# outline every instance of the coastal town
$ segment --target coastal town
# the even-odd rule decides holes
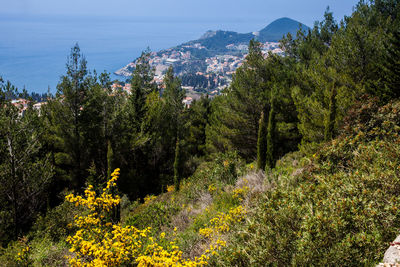
[[[219,51],[210,53],[208,49],[199,42],[190,42],[182,45],[157,52],[151,52],[149,63],[153,67],[155,75],[154,80],[157,84],[162,84],[165,72],[171,65],[174,69],[174,73],[182,80],[182,88],[184,88],[188,97],[195,99],[199,98],[202,94],[207,94],[211,97],[221,94],[222,90],[226,88],[232,81],[232,74],[243,64],[244,60],[248,53],[248,45],[243,43],[235,44],[236,43],[229,44]],[[114,88],[119,88],[129,93],[131,89],[129,82],[129,78],[136,66],[136,60],[116,71],[115,74],[126,78],[128,82],[120,82],[116,81],[113,85]],[[264,57],[268,57],[269,53],[282,55],[283,51],[280,47],[279,42],[264,42],[261,47]],[[210,56],[209,54],[215,54]]]
[[[203,60],[194,57],[188,49],[197,49],[201,50],[207,49],[199,43],[182,45],[180,48],[173,48],[151,53],[149,63],[154,69],[154,81],[161,89],[166,70],[171,66],[176,69],[175,74],[182,80],[182,87],[185,91],[186,95],[182,102],[186,107],[190,107],[193,101],[205,94],[212,98],[221,94],[223,90],[231,83],[233,73],[243,64],[244,60],[248,53],[248,46],[243,44],[236,45],[232,44],[226,46],[226,49],[235,53],[223,53],[211,57],[207,57]],[[122,92],[127,96],[132,93],[132,88],[129,80],[136,65],[136,61],[130,63],[126,66],[115,73],[126,78],[126,82],[115,80],[111,86],[112,92]],[[280,47],[278,42],[266,42],[262,44],[262,52],[264,57],[268,57],[269,53],[282,55],[283,51]],[[13,99],[11,103],[19,109],[20,116],[23,116],[31,101],[24,98]],[[33,104],[33,108],[40,111],[41,107],[48,102],[43,101],[38,101]],[[197,71],[191,73],[187,70],[189,67]]]

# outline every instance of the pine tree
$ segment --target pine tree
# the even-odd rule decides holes
[[[203,96],[198,100],[193,101],[191,107],[187,111],[187,115],[185,119],[186,123],[185,123],[184,127],[186,131],[185,140],[186,145],[187,143],[187,152],[192,156],[204,156],[206,152],[205,150],[206,138],[206,128],[209,122],[210,108],[210,100],[207,94],[206,96]]]
[[[112,138],[113,132],[113,125],[116,107],[114,104],[118,97],[119,96],[111,96],[111,88],[108,75],[103,72],[98,79],[96,72],[88,85],[87,97],[81,112],[83,125],[82,130],[82,138],[85,145],[85,157],[88,159],[83,162],[94,162],[95,177],[101,177],[104,179],[107,177],[108,169],[107,155],[108,143]]]
[[[270,87],[272,70],[262,56],[260,43],[253,40],[249,45],[249,53],[242,67],[238,68],[234,76],[230,87],[225,90],[224,94],[213,99],[211,106],[210,124],[207,128],[207,148],[210,153],[221,152],[225,152],[229,150],[237,150],[241,156],[247,159],[255,158],[257,151],[257,146],[258,126],[260,117],[264,104],[269,98],[267,93]]]
[[[85,163],[85,156],[84,141],[82,137],[82,131],[84,127],[84,119],[82,113],[82,109],[86,103],[89,85],[91,79],[86,68],[87,63],[80,51],[79,45],[77,43],[72,49],[67,64],[67,74],[63,76],[61,81],[57,86],[57,98],[50,104],[53,108],[50,119],[57,142],[54,146],[61,147],[62,152],[56,155],[60,160],[60,165],[69,165],[68,178],[72,180],[72,186],[76,188],[81,188],[84,184],[84,178],[86,175],[86,170],[91,161]]]
[[[36,217],[38,213],[42,211],[45,206],[48,193],[48,189],[53,177],[53,166],[51,163],[50,156],[44,148],[42,140],[45,133],[42,120],[37,111],[33,109],[31,104],[23,114],[20,113],[21,106],[14,106],[8,96],[17,94],[16,88],[8,82],[4,85],[0,79],[0,194],[0,238],[0,244],[4,245],[9,241],[18,237],[26,231]]]
[[[259,121],[258,139],[257,142],[257,169],[264,169],[266,165],[267,141],[267,135],[266,122],[264,112],[261,112],[261,117]]]
[[[298,133],[296,128],[297,116],[296,109],[290,94],[290,90],[292,81],[294,61],[280,56],[270,54],[266,59],[260,55],[258,45],[249,51],[249,55],[243,65],[237,70],[230,87],[225,90],[223,95],[214,98],[211,104],[211,108],[212,112],[209,118],[210,124],[207,128],[207,148],[209,153],[224,152],[231,150],[236,150],[244,158],[249,161],[254,159],[257,155],[257,146],[259,123],[261,112],[264,108],[266,103],[270,103],[271,91],[274,86],[280,88],[276,101],[280,104],[275,106],[275,114],[279,114],[279,121],[283,126],[284,134],[280,135],[284,139],[284,144],[280,146],[277,155],[282,155],[287,152],[297,148]]]
[[[154,70],[150,64],[150,51],[148,50],[143,52],[140,58],[136,62],[135,70],[132,75],[131,84],[131,94],[128,99],[129,99],[131,111],[129,112],[130,116],[129,120],[133,123],[135,132],[139,132],[144,117],[146,112],[145,107],[145,101],[148,94],[152,92],[157,91],[157,86],[153,80],[154,78]]]

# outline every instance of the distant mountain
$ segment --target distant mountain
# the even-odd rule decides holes
[[[259,32],[259,35],[258,40],[261,42],[269,42],[278,41],[283,38],[282,37],[288,33],[291,33],[292,36],[295,37],[297,32],[300,28],[300,26],[303,31],[308,31],[309,27],[299,22],[289,18],[281,18],[276,20],[271,23],[266,27]]]
[[[227,45],[247,45],[252,38],[256,39],[262,43],[269,42],[278,42],[282,37],[288,33],[290,33],[295,37],[297,32],[300,28],[306,32],[309,28],[309,27],[299,22],[289,18],[281,18],[274,21],[267,26],[259,32],[251,33],[239,33],[231,31],[224,31],[220,30],[216,31],[207,31],[200,39],[191,41],[183,44],[177,47],[190,46],[194,44],[198,44],[205,48],[211,52],[222,52],[220,51],[228,52]]]

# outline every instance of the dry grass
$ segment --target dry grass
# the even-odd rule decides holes
[[[185,207],[177,214],[172,218],[172,224],[176,227],[181,231],[185,230],[196,216],[197,215],[202,213],[207,207],[211,205],[213,201],[213,197],[210,193],[206,191],[201,191],[203,192],[199,192],[199,199],[195,200],[193,204],[189,204]]]

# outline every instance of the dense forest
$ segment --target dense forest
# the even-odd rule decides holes
[[[322,20],[307,32],[299,31],[296,36],[287,35],[280,41],[285,56],[270,54],[265,58],[261,52],[261,44],[252,39],[244,64],[233,75],[232,83],[220,95],[210,100],[206,95],[185,108],[182,102],[186,94],[172,68],[168,69],[161,87],[154,83],[154,70],[149,66],[149,52],[143,52],[131,78],[132,94],[112,89],[109,74],[87,70],[86,61],[77,44],[71,49],[65,74],[59,81],[56,95],[21,94],[10,82],[0,79],[0,262],[4,266],[198,266],[374,265],[382,261],[385,250],[395,238],[400,226],[399,192],[400,184],[400,2],[396,0],[371,0],[358,2],[352,15],[337,22],[328,7]],[[31,99],[24,112],[11,100],[17,95]],[[209,83],[194,76],[184,78],[196,84]],[[34,102],[46,98],[40,109],[34,108]]]

